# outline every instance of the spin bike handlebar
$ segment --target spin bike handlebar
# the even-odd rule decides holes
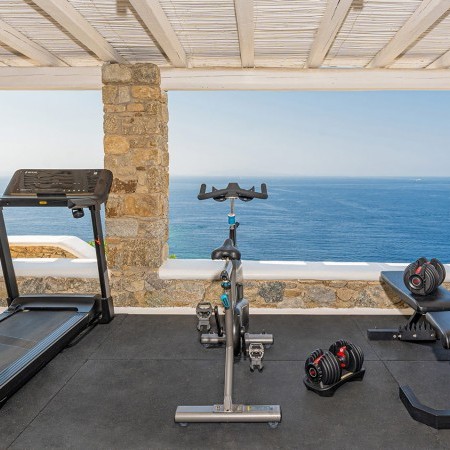
[[[237,198],[243,201],[250,201],[255,198],[262,199],[268,199],[267,188],[265,183],[261,184],[261,192],[256,192],[254,187],[250,188],[249,190],[243,189],[236,183],[229,183],[225,189],[217,189],[213,186],[211,192],[206,192],[206,184],[202,184],[198,196],[198,200],[204,200],[212,198],[216,201],[222,202],[230,198]]]

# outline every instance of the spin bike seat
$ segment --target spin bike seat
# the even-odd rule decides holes
[[[233,245],[232,240],[229,238],[224,241],[222,246],[212,251],[211,255],[211,259],[216,260],[221,260],[225,259],[234,260],[241,260],[241,254],[239,250]]]

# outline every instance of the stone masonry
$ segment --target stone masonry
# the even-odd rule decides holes
[[[401,308],[406,306],[390,289],[376,281],[321,281],[307,280],[253,281],[247,280],[245,290],[245,295],[253,307],[280,308],[299,308],[306,309],[318,307],[339,308],[365,307],[374,308]],[[214,304],[219,304],[221,291],[220,282],[215,282],[199,280],[160,280],[154,276],[146,279],[145,284],[146,291],[145,302],[138,305],[143,306],[159,307],[168,306],[186,306],[195,307],[199,301],[210,301]],[[99,291],[98,281],[94,279],[56,278],[48,277],[40,278],[18,277],[20,292],[28,294],[45,292],[54,293],[94,293]],[[114,299],[115,306],[137,306],[132,300],[131,294]],[[6,292],[3,279],[0,279],[0,305],[5,306]],[[445,287],[450,289],[450,283],[446,283]]]
[[[68,258],[73,259],[77,257],[68,251],[56,246],[35,246],[15,245],[10,246],[11,254],[12,258]]]
[[[168,254],[168,201],[169,191],[168,168],[168,118],[167,95],[160,88],[160,75],[158,67],[152,64],[125,65],[121,64],[105,64],[103,68],[104,138],[105,167],[114,173],[114,182],[107,206],[106,230],[108,262],[111,273],[111,281],[112,291],[116,304],[138,305],[143,306],[148,304],[148,281],[157,278],[156,272]]]

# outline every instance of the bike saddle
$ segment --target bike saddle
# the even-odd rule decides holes
[[[211,255],[211,259],[216,260],[222,260],[226,259],[233,260],[241,260],[241,254],[239,250],[234,246],[232,240],[229,238],[224,241],[222,246],[212,251]]]

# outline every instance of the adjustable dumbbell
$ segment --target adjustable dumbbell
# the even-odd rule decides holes
[[[414,294],[419,295],[427,295],[435,291],[438,287],[445,279],[446,275],[446,271],[444,266],[438,259],[434,258],[429,261],[424,257],[421,257],[414,262],[408,265],[405,270],[403,279],[406,287]]]
[[[363,365],[364,359],[364,355],[360,347],[345,340],[338,340],[330,346],[329,350],[338,360],[341,369],[345,370],[349,372],[356,372],[360,371]]]
[[[355,373],[361,371],[364,360],[364,356],[360,347],[345,340],[338,340],[330,346],[329,350],[325,351],[318,349],[312,352],[305,361],[305,370],[307,378],[311,383],[326,385],[333,385],[337,383],[341,380],[344,371]]]

